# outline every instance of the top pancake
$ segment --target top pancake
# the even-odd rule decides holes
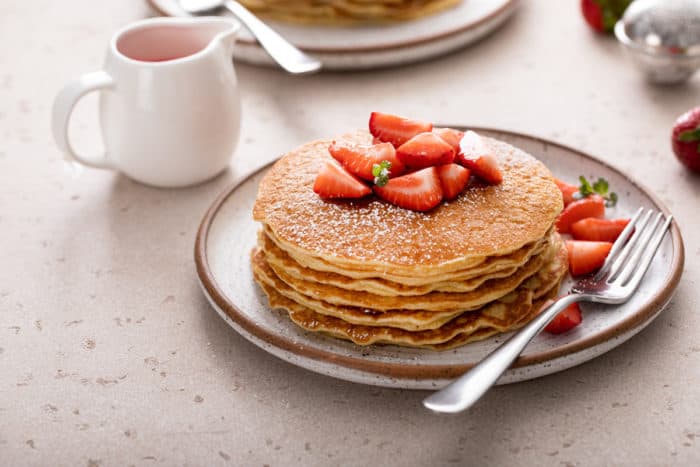
[[[397,207],[372,196],[364,199],[329,201],[321,199],[312,188],[322,162],[331,158],[327,149],[332,140],[321,140],[306,144],[283,156],[262,179],[253,211],[254,219],[267,225],[285,249],[325,260],[341,267],[422,275],[471,267],[489,256],[507,254],[543,237],[562,208],[562,198],[550,172],[543,164],[519,149],[494,139],[484,138],[499,162],[503,175],[503,183],[493,186],[472,183],[455,201],[445,202],[425,214]],[[358,143],[371,144],[371,135],[364,130],[338,138]]]

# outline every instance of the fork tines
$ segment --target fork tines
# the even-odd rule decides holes
[[[626,227],[615,242],[604,264],[595,277],[596,281],[606,278],[607,283],[624,287],[628,285],[632,288],[636,287],[649,266],[672,220],[672,215],[664,220],[663,213],[657,213],[654,217],[654,211],[650,209],[639,208]]]

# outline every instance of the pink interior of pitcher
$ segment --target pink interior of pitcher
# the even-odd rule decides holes
[[[116,42],[116,47],[119,52],[130,59],[145,62],[161,62],[183,58],[194,54],[206,48],[214,36],[227,28],[223,25],[204,24],[196,26],[153,25],[128,31],[121,35]]]

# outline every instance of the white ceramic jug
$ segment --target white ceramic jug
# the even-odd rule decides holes
[[[58,147],[70,157],[88,166],[117,170],[142,183],[162,187],[177,187],[199,183],[216,175],[228,165],[238,140],[241,114],[239,90],[232,61],[232,52],[239,25],[230,19],[214,18],[154,18],[133,23],[115,34],[111,41],[103,70],[86,74],[64,88],[54,100],[52,119],[53,134]],[[77,101],[89,91],[100,91],[100,125],[106,150],[104,154],[88,157],[75,152],[68,137],[70,115]]]

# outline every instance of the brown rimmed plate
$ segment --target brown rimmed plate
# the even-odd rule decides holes
[[[266,298],[252,278],[249,255],[256,242],[256,235],[259,225],[252,220],[251,213],[259,181],[266,171],[266,167],[243,179],[220,196],[209,209],[200,226],[195,245],[195,259],[198,276],[205,295],[222,318],[241,335],[266,351],[295,365],[329,376],[359,383],[398,388],[434,389],[442,386],[471,367],[507,337],[502,335],[444,352],[379,345],[366,347],[302,330],[290,321],[284,312],[269,309]],[[684,259],[684,248],[678,227],[674,222],[670,235],[666,236],[638,292],[625,304],[618,306],[585,303],[581,305],[584,315],[584,322],[572,331],[559,335],[543,334],[534,339],[513,367],[502,376],[498,383],[508,383],[531,379],[567,369],[596,357],[621,344],[647,326],[669,302],[681,276]],[[502,130],[471,128],[485,135],[494,137],[519,147],[543,161],[560,178],[574,182],[579,175],[605,177],[621,197],[617,207],[608,210],[608,217],[630,217],[639,206],[658,209],[669,215],[668,209],[650,191],[606,163],[579,151],[544,139]]]
[[[411,63],[442,55],[475,42],[495,30],[509,18],[516,10],[519,0],[465,0],[458,5],[446,11],[417,20],[393,24],[339,27],[288,24],[270,21],[270,25],[296,46],[314,55],[322,61],[326,70],[370,69]],[[236,59],[256,65],[276,66],[247,30],[243,29],[234,52]],[[186,12],[179,7],[179,0],[147,0],[155,10],[164,15],[175,16],[187,16]]]

